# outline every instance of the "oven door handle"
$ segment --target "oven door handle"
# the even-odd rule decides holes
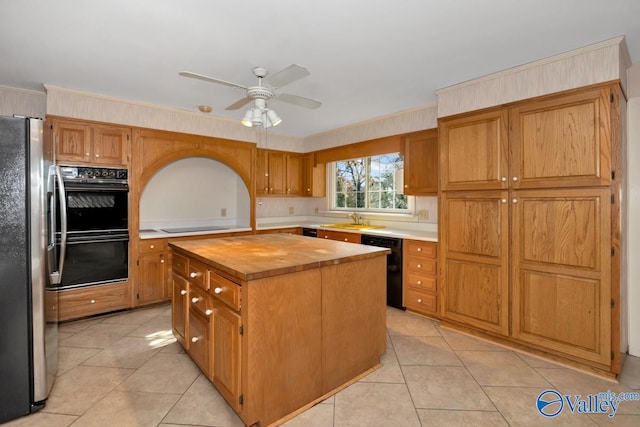
[[[66,193],[62,176],[59,166],[54,166],[54,178],[57,180],[58,186],[56,187],[58,192],[60,207],[60,217],[61,229],[60,250],[58,262],[58,267],[57,271],[51,272],[50,277],[51,284],[55,285],[59,285],[61,282],[64,266],[64,262],[66,254],[67,238],[67,214]],[[53,234],[55,231],[55,223],[52,219],[51,230]],[[51,242],[56,242],[53,238]]]
[[[67,243],[70,245],[88,244],[99,243],[123,242],[128,242],[130,238],[126,237],[122,237],[120,238],[108,238],[102,239],[80,240],[71,240]]]

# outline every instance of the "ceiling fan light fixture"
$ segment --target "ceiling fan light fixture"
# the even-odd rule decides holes
[[[252,117],[252,124],[255,126],[259,126],[263,124],[263,112],[258,108],[253,108],[252,111],[253,112]]]
[[[270,109],[266,113],[268,121],[269,121],[271,126],[276,126],[282,122],[282,120],[277,114],[275,111]]]
[[[252,127],[253,125],[252,121],[253,117],[253,109],[248,109],[250,110],[247,110],[241,122],[244,126],[248,127]]]

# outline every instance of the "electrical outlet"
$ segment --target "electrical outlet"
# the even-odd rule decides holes
[[[294,207],[289,207],[288,212],[289,210],[289,215],[293,215],[294,213]]]
[[[418,219],[421,220],[428,220],[429,218],[429,211],[425,209],[423,210],[419,210],[418,213]]]
[[[226,217],[227,213],[227,212],[226,208],[221,208],[220,215],[222,217]]]

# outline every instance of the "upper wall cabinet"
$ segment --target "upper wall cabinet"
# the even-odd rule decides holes
[[[404,138],[404,195],[437,195],[438,189],[438,129],[431,129],[410,134]]]
[[[68,121],[52,120],[52,127],[56,161],[60,163],[71,164],[83,164],[113,166],[128,166],[130,154],[131,129],[124,127],[101,125],[79,121]]]
[[[326,164],[322,163],[316,163],[315,154],[313,153],[308,153],[303,155],[303,164],[302,169],[303,173],[302,180],[304,196],[315,197],[324,197],[326,193]]]
[[[260,196],[270,195],[273,196],[302,196],[302,162],[303,158],[302,154],[290,152],[272,150],[258,149],[257,154],[256,185],[256,194]]]
[[[481,113],[440,119],[440,131],[442,182],[442,190],[508,189],[605,186],[611,184],[611,131],[618,124],[612,123],[611,108],[613,96],[610,89],[605,87],[551,97],[519,104],[510,108],[500,108]]]

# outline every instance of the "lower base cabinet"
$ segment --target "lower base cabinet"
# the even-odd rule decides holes
[[[437,275],[437,243],[433,242],[421,241],[405,239],[403,246],[403,285],[404,305],[408,310],[433,317],[439,317],[438,300],[439,302]]]
[[[88,286],[83,288],[64,290],[58,292],[58,305],[59,307],[58,320],[63,321],[69,320],[130,308],[129,299],[129,286],[127,282],[93,286]]]
[[[240,409],[240,399],[239,401],[241,378],[240,373],[241,337],[240,333],[241,323],[241,319],[240,315],[229,309],[223,304],[214,302],[213,307],[213,330],[212,347],[214,350],[212,361],[212,374],[210,378],[220,393],[237,413]]]

